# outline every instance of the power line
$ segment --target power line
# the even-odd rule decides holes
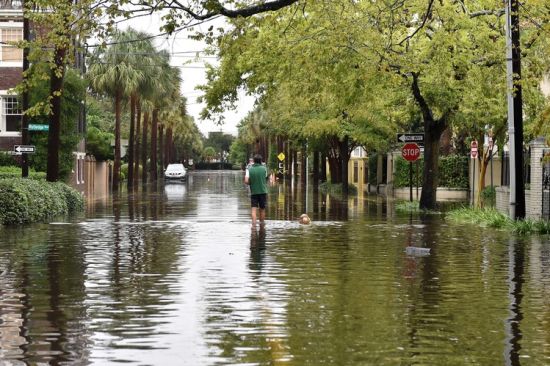
[[[168,65],[171,67],[181,68],[198,69],[204,69],[208,67],[204,66],[198,66],[178,65]],[[109,62],[92,62],[91,64],[111,65],[118,65],[121,63]],[[139,66],[142,67],[161,67],[165,65],[163,64],[153,64],[143,65],[143,64]]]
[[[206,23],[220,17],[221,16],[216,16],[211,18],[191,24],[186,25],[178,28],[173,31],[169,32],[165,32],[153,35],[146,37],[130,40],[114,42],[109,42],[100,44],[86,45],[87,48],[91,48],[107,46],[112,45],[132,43],[144,41],[167,35],[171,35],[172,33],[176,33],[189,28]]]

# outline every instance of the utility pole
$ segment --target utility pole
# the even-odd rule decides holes
[[[520,31],[519,26],[519,0],[505,0],[506,20],[506,49],[507,67],[508,111],[509,150],[510,156],[510,208],[509,213],[511,219],[521,219],[525,218],[525,200],[523,162],[523,126],[521,74]]]
[[[26,2],[22,1],[23,19],[23,39],[25,43],[23,50],[23,82],[24,88],[22,94],[22,109],[21,132],[21,141],[22,145],[29,145],[30,139],[28,128],[29,124],[27,110],[29,107],[29,94],[27,82],[28,77],[26,74],[29,67],[29,63],[28,59],[29,51],[28,43],[30,39],[29,22],[26,12]],[[22,177],[24,178],[28,177],[29,171],[28,154],[24,153],[21,155],[22,159]]]

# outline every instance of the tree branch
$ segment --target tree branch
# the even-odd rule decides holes
[[[434,0],[430,0],[426,13],[423,18],[422,22],[419,27],[415,29],[413,33],[404,38],[401,42],[398,43],[400,46],[405,42],[413,38],[425,25],[430,15]]]
[[[413,80],[411,85],[412,89],[413,95],[416,101],[420,108],[424,118],[424,121],[434,121],[433,116],[430,108],[422,95],[419,87],[418,80],[419,75],[417,72],[413,72],[412,75]]]
[[[279,0],[269,1],[243,8],[232,10],[225,7],[218,1],[215,2],[214,10],[201,14],[195,11],[189,6],[184,5],[176,0],[162,0],[161,3],[164,3],[163,7],[171,9],[180,10],[186,13],[190,16],[198,20],[205,20],[220,15],[230,18],[236,18],[241,17],[245,18],[261,13],[278,10],[298,2],[300,0]],[[140,1],[144,6],[143,1]]]

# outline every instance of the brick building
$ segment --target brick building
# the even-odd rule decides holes
[[[0,0],[0,151],[13,151],[14,145],[21,144],[21,109],[18,102],[18,98],[9,92],[22,80],[23,60],[23,54],[22,50],[8,44],[23,39],[23,2],[19,0]],[[73,171],[68,178],[68,183],[81,192],[85,192],[85,161],[86,157],[85,148],[85,141],[83,138],[75,148],[73,154],[74,158]],[[84,106],[82,106],[80,115],[75,122],[75,129],[80,134],[84,136],[86,129]],[[84,72],[84,60],[83,55],[77,54],[75,67]]]
[[[6,43],[13,41],[17,41],[23,39],[23,14],[21,1],[16,1],[0,0],[0,151],[13,150],[13,145],[21,143],[21,135],[20,131],[21,123],[21,111],[18,105],[16,96],[9,94],[10,89],[14,88],[21,80],[23,54],[21,50]]]

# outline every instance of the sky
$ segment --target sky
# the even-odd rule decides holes
[[[156,46],[160,49],[167,49],[171,54],[171,65],[180,67],[182,79],[182,95],[188,99],[188,113],[195,118],[195,122],[202,133],[206,136],[212,131],[221,131],[237,135],[237,124],[253,109],[254,98],[242,92],[239,93],[239,100],[235,111],[227,111],[223,114],[225,119],[224,124],[220,126],[209,120],[200,120],[200,112],[204,107],[204,103],[198,103],[197,98],[201,95],[201,91],[196,90],[197,85],[206,84],[206,70],[203,66],[207,63],[215,65],[219,61],[213,56],[207,56],[199,53],[201,60],[195,61],[196,51],[202,51],[207,47],[204,43],[188,38],[193,33],[184,30],[171,36],[161,36],[155,38]],[[163,33],[160,29],[161,23],[159,13],[148,16],[128,20],[120,23],[120,28],[124,29],[130,26],[135,29],[149,33],[153,35]],[[223,19],[219,18],[196,26],[196,30],[206,30],[210,25],[223,26]]]

